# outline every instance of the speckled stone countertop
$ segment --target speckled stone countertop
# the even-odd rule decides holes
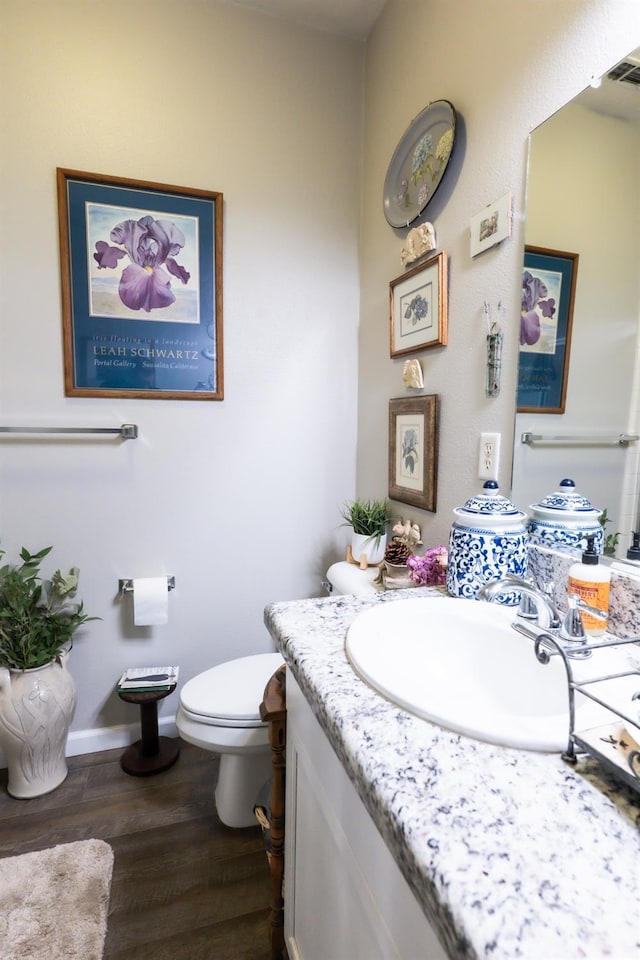
[[[272,604],[264,611],[266,623],[346,771],[451,958],[522,958],[526,960],[571,960],[575,958],[640,959],[640,796],[607,775],[595,760],[583,759],[573,768],[559,756],[498,747],[458,735],[403,711],[376,693],[355,675],[343,651],[348,628],[355,616],[369,606],[438,593],[435,589],[419,588],[359,597],[347,596]]]

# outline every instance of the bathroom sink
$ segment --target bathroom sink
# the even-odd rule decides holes
[[[346,644],[347,657],[358,675],[383,696],[414,714],[452,730],[494,744],[541,751],[562,751],[567,747],[569,731],[567,676],[561,658],[556,656],[545,666],[535,658],[533,641],[512,629],[515,609],[468,599],[424,598],[394,601],[376,606],[358,615],[349,629]],[[601,723],[604,710],[580,695],[576,695],[576,729]],[[588,674],[592,660],[579,661],[574,669],[577,676]]]

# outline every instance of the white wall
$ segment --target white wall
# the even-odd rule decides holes
[[[527,139],[530,131],[640,42],[640,5],[634,0],[485,0],[481,4],[462,0],[390,0],[368,43],[363,197],[359,407],[358,487],[361,491],[384,492],[387,484],[387,410],[389,398],[406,395],[401,379],[403,359],[390,360],[388,342],[388,283],[402,272],[399,256],[406,230],[394,230],[383,219],[382,190],[386,170],[396,144],[413,117],[430,101],[447,98],[455,105],[460,119],[456,148],[444,179],[422,217],[435,224],[439,248],[449,253],[449,345],[421,353],[427,392],[441,395],[441,409],[437,512],[432,515],[398,504],[397,510],[422,522],[425,544],[447,543],[452,509],[466,500],[481,484],[476,478],[479,431],[499,431],[502,436],[501,489],[508,494],[510,486],[524,230]],[[515,211],[512,238],[472,259],[469,252],[469,219],[509,190],[513,194]],[[483,300],[505,305],[504,367],[501,396],[490,400],[484,396],[485,354]]]
[[[532,133],[527,202],[526,240],[529,244],[579,253],[565,414],[517,414],[516,437],[524,431],[542,434],[617,435],[628,429],[639,314],[638,265],[640,261],[640,178],[637,167],[640,133],[633,123],[596,112],[579,104],[570,104]],[[573,477],[580,491],[612,519],[606,533],[620,532],[628,535],[635,518],[622,515],[621,486],[628,451],[618,446],[529,446],[515,443],[513,488],[523,509],[556,488],[563,476]]]
[[[184,679],[219,661],[273,648],[261,618],[267,602],[320,594],[320,577],[343,549],[339,507],[355,490],[358,270],[363,46],[211,0],[116,0],[104,5],[76,0],[4,0],[0,6],[2,112],[0,278],[2,297],[0,369],[0,422],[39,425],[140,425],[137,442],[0,440],[0,545],[12,560],[23,543],[30,549],[56,545],[46,571],[78,564],[86,611],[103,619],[88,625],[77,639],[70,664],[80,692],[73,732],[138,720],[134,708],[119,702],[112,689],[124,666],[178,661]],[[221,402],[64,398],[55,174],[56,166],[219,191],[224,193],[224,317],[225,399]],[[130,604],[116,597],[119,577],[175,575],[167,627],[133,628]],[[175,695],[161,704],[163,715],[176,712]]]

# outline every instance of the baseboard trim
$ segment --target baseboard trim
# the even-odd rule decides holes
[[[68,737],[66,753],[67,756],[74,756],[122,747],[126,747],[140,738],[140,726],[138,722],[130,724],[76,731],[71,732]],[[178,736],[175,720],[175,716],[158,718],[158,729],[160,735],[172,737]]]
[[[66,756],[69,757],[98,752],[106,750],[128,746],[140,738],[140,727],[139,723],[124,724],[108,727],[74,731],[70,732],[67,741]],[[178,736],[177,728],[175,722],[175,716],[158,718],[158,728],[160,735],[172,737]],[[7,764],[4,753],[0,749],[0,768],[5,768]]]

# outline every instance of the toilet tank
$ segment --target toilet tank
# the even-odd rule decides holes
[[[345,561],[333,563],[326,573],[326,579],[322,581],[323,588],[332,596],[347,595],[363,596],[377,593],[379,588],[373,581],[379,576],[379,566],[372,566],[362,570],[359,566]]]

